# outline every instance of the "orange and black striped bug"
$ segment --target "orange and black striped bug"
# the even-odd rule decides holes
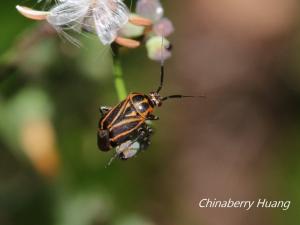
[[[100,111],[101,117],[98,125],[97,140],[99,149],[103,151],[108,151],[113,148],[116,148],[116,156],[122,159],[128,159],[136,155],[140,151],[146,148],[150,143],[150,137],[152,133],[152,129],[147,125],[146,121],[158,120],[159,118],[153,114],[155,107],[160,107],[165,100],[173,98],[198,97],[204,97],[202,96],[171,95],[163,97],[159,94],[163,86],[164,76],[164,66],[161,62],[161,67],[160,84],[157,90],[148,94],[138,93],[131,93],[122,101],[114,107],[100,107]]]

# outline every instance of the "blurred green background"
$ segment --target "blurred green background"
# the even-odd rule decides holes
[[[90,35],[78,37],[84,47],[77,48],[49,30],[45,24],[25,19],[15,9],[16,4],[43,7],[45,3],[37,4],[33,1],[10,1],[0,2],[0,225],[50,224],[63,225],[120,225],[231,224],[300,224],[300,194],[300,65],[299,0],[249,0],[243,1],[229,0],[219,1],[215,0],[163,1],[165,13],[175,24],[175,34],[171,37],[174,49],[172,58],[166,62],[166,82],[163,94],[206,94],[206,100],[192,99],[166,102],[156,113],[161,119],[153,123],[155,132],[149,149],[131,160],[114,162],[109,168],[105,167],[113,153],[100,152],[96,145],[96,132],[100,105],[115,105],[118,101],[112,77],[112,54],[110,49],[100,45],[97,37]],[[159,81],[159,64],[148,59],[144,46],[134,50],[122,50],[121,57],[127,91],[148,92],[156,89]],[[274,200],[288,200],[292,202],[289,210],[273,209],[255,209],[248,211],[241,209],[200,209],[197,204],[201,198],[248,200],[263,198]]]

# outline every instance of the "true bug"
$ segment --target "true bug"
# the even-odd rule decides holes
[[[150,92],[149,94],[139,93],[131,93],[122,101],[114,107],[100,107],[101,118],[99,120],[97,136],[99,150],[108,151],[112,148],[116,147],[118,158],[125,159],[133,157],[138,151],[146,148],[149,144],[152,131],[150,127],[147,125],[146,121],[156,120],[160,119],[152,113],[155,107],[160,107],[165,100],[173,98],[198,97],[204,97],[202,96],[172,95],[163,97],[158,93],[162,90],[164,81],[164,65],[162,61],[160,68],[160,84],[156,91]],[[141,147],[136,150],[133,145],[137,143]]]

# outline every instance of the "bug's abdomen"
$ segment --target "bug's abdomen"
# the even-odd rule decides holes
[[[118,104],[118,105],[113,108],[106,114],[101,118],[100,119],[99,124],[99,128],[102,129],[107,129],[113,123],[116,118],[117,120],[121,113],[121,109],[123,108],[127,101],[127,99]]]
[[[125,119],[116,124],[109,129],[110,137],[110,141],[112,146],[114,147],[123,143],[128,140],[130,140],[136,138],[138,134],[138,129],[144,122],[145,121],[141,118],[137,116],[138,117],[134,118]]]

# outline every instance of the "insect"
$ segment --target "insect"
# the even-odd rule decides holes
[[[153,114],[155,108],[162,106],[162,103],[168,99],[194,97],[204,97],[202,96],[172,95],[163,97],[159,94],[163,87],[164,77],[164,66],[161,62],[160,73],[160,84],[156,91],[150,92],[149,94],[139,93],[131,93],[122,101],[114,107],[100,107],[101,117],[99,121],[97,135],[97,141],[99,149],[103,151],[108,151],[113,148],[116,148],[116,154],[122,159],[128,159],[133,157],[140,151],[145,149],[150,143],[150,139],[152,132],[152,130],[146,122],[156,120],[160,119]],[[133,147],[138,143],[139,148]]]

